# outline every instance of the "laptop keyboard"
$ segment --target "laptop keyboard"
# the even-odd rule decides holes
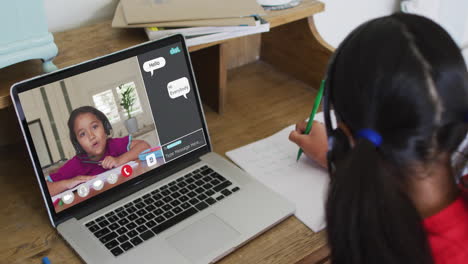
[[[241,189],[207,166],[203,166],[186,175],[136,199],[106,214],[84,224],[111,252],[114,256],[118,256],[189,217],[203,210],[235,192]]]

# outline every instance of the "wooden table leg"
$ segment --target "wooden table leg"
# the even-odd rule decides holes
[[[220,114],[223,114],[226,94],[227,70],[225,60],[225,44],[221,44],[213,46],[196,51],[190,53],[193,66],[201,98],[204,103]]]
[[[282,25],[271,29],[271,31],[262,34],[261,49],[261,53],[260,58],[280,70],[314,87],[319,87],[320,82],[324,76],[329,58],[334,49],[324,41],[320,36],[315,26],[313,17],[309,17],[300,20]]]

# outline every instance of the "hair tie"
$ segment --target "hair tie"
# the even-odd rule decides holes
[[[374,144],[374,146],[378,147],[381,145],[382,141],[382,137],[375,131],[371,129],[362,129],[358,131],[356,135],[357,138],[364,138],[368,140]]]

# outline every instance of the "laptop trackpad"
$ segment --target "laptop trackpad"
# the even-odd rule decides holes
[[[230,242],[237,238],[241,234],[228,225],[214,214],[210,214],[172,236],[167,239],[170,245],[177,249],[179,252],[192,262],[198,261],[202,258]]]

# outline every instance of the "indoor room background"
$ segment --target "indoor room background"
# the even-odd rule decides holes
[[[113,130],[112,137],[122,137],[129,134],[124,124],[127,117],[126,111],[120,105],[119,86],[127,87],[131,86],[135,88],[137,100],[132,113],[137,119],[138,125],[138,131],[133,134],[133,138],[146,140],[152,147],[160,144],[156,133],[153,119],[146,92],[139,71],[139,66],[136,58],[131,58],[117,64],[113,64],[96,70],[78,75],[26,93],[20,94],[20,98],[23,102],[25,116],[32,134],[42,167],[49,167],[53,165],[60,165],[65,161],[73,157],[76,153],[69,139],[69,130],[67,124],[69,116],[72,110],[85,105],[93,106],[105,113],[111,123]]]

